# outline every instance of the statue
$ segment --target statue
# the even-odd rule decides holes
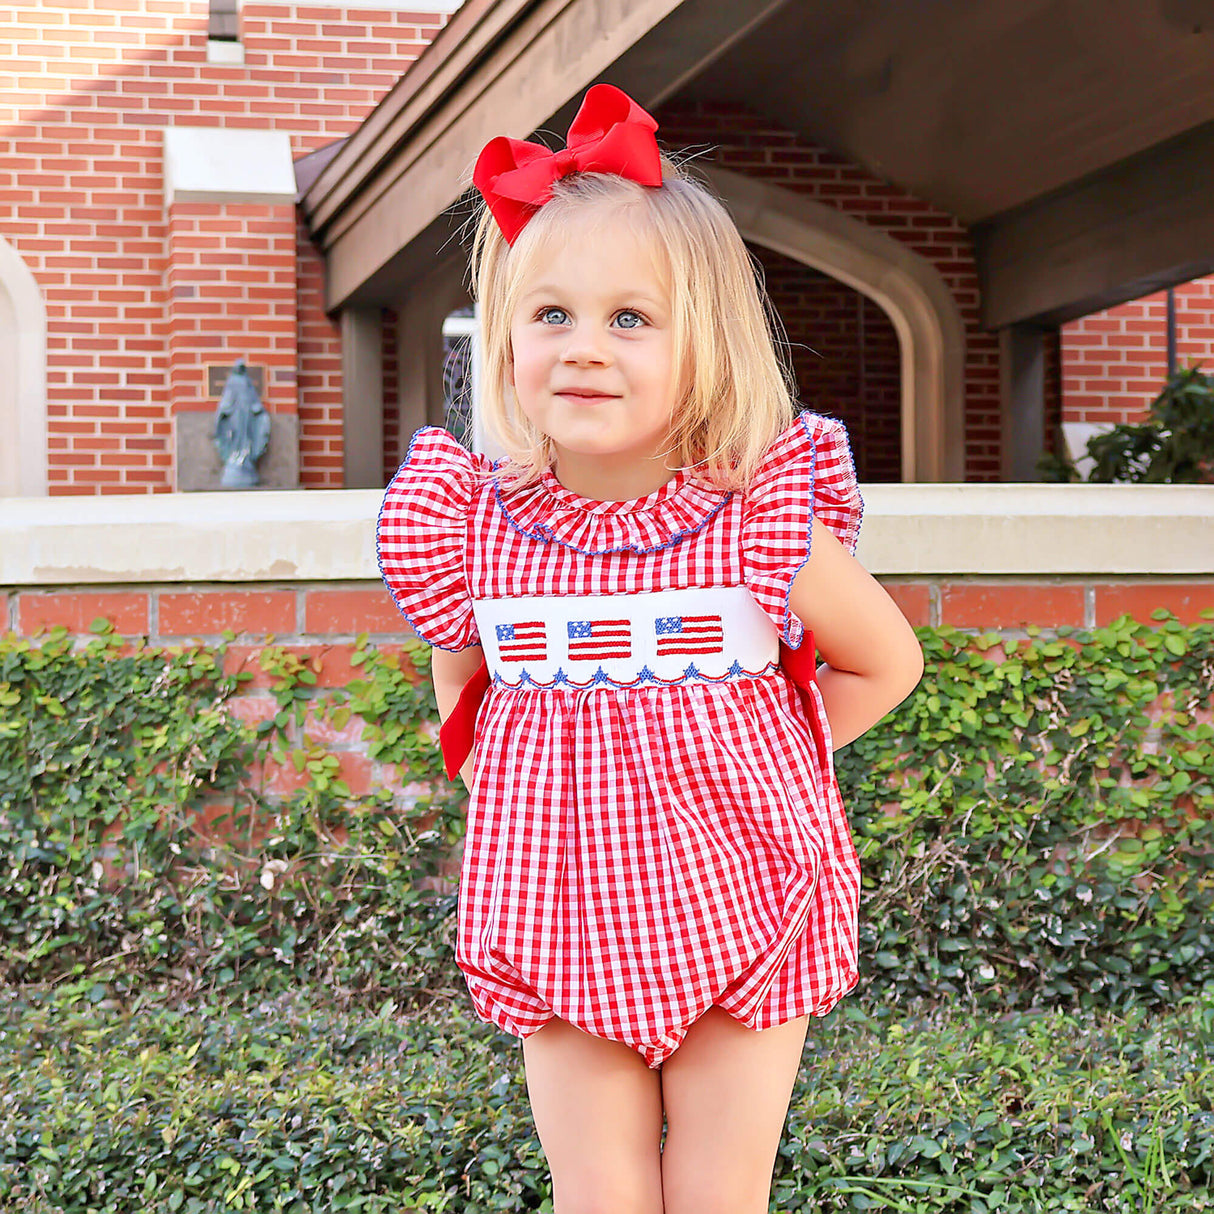
[[[236,362],[225,383],[218,407],[212,436],[224,465],[220,486],[227,488],[252,488],[260,482],[255,463],[267,449],[272,421],[263,406],[257,389],[247,372],[245,358]]]

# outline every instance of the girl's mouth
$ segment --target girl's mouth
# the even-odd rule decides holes
[[[616,399],[616,396],[608,394],[588,393],[566,391],[555,393],[559,398],[575,405],[590,405]]]

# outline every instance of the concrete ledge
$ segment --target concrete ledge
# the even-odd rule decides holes
[[[1214,486],[1159,485],[973,484],[862,485],[866,507],[857,556],[873,574],[1050,575],[1120,574],[1144,576],[1214,574]]]
[[[0,500],[0,586],[138,582],[356,580],[379,577],[374,551],[374,526],[382,490],[257,491]]]
[[[374,528],[381,489],[234,492],[0,499],[0,587],[122,583],[347,581],[379,578],[374,551]],[[1091,574],[1141,576],[1214,575],[1214,486],[909,484],[862,486],[866,509],[857,556],[874,575],[1070,576]]]

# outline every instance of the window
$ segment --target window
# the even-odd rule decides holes
[[[477,340],[478,320],[473,306],[459,307],[445,318],[442,326],[443,344],[443,367],[444,425],[457,440],[470,449],[480,450],[475,415],[475,399],[479,378],[479,344]]]

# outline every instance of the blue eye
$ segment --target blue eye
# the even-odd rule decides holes
[[[537,318],[540,322],[545,324],[549,323],[548,319],[552,314],[556,314],[561,318],[553,322],[558,324],[563,323],[567,320],[567,314],[563,308],[557,307],[547,307],[540,310]]]
[[[638,313],[632,310],[626,310],[618,314],[617,319],[620,323],[620,327],[630,329],[639,327],[646,323],[643,317]],[[631,318],[637,323],[624,323],[625,318]]]

